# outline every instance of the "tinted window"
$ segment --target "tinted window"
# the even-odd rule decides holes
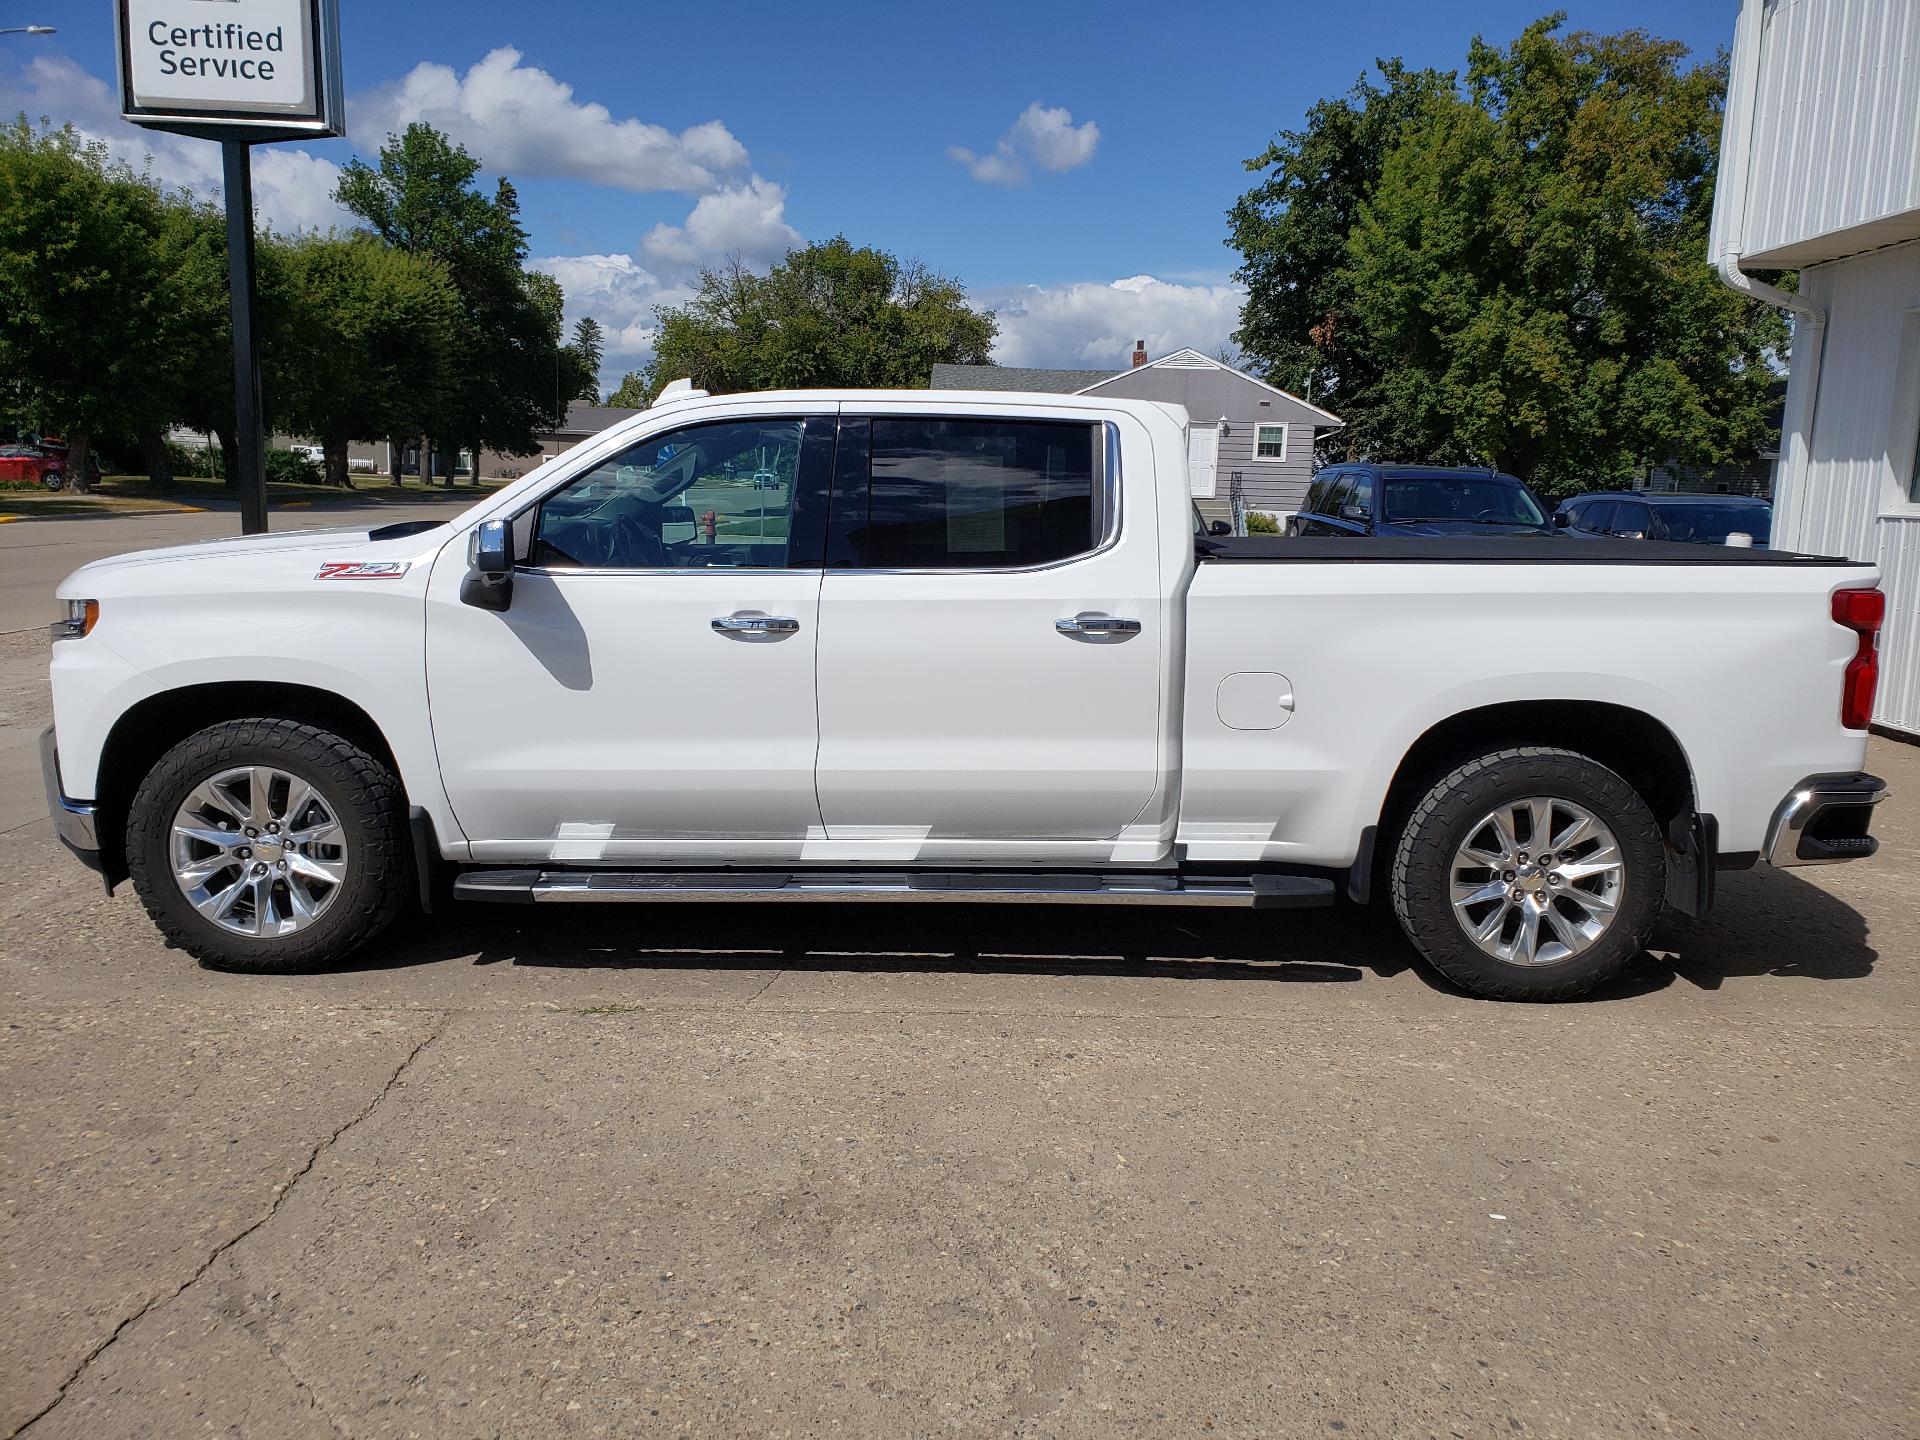
[[[878,416],[871,421],[870,481],[865,516],[847,515],[846,538],[854,565],[864,568],[942,569],[1022,567],[1050,563],[1086,552],[1097,544],[1093,426],[1083,423]]]
[[[786,566],[795,484],[800,461],[803,421],[792,419],[730,422],[688,427],[652,437],[573,481],[542,503],[536,522],[532,561],[541,566],[650,569],[706,567],[777,568]]]
[[[1356,476],[1352,486],[1343,499],[1343,504],[1358,507],[1364,518],[1370,519],[1374,512],[1375,477],[1369,474],[1361,473]]]
[[[1668,538],[1676,541],[1722,544],[1733,531],[1748,533],[1756,542],[1767,543],[1770,530],[1770,507],[1757,504],[1721,504],[1702,502],[1660,505],[1657,513]]]
[[[1615,508],[1614,501],[1599,501],[1587,504],[1578,511],[1574,523],[1575,528],[1587,533],[1605,533]]]
[[[1515,478],[1494,474],[1471,475],[1424,475],[1390,476],[1385,487],[1385,518],[1391,522],[1410,523],[1456,522],[1506,526],[1538,526],[1546,524],[1544,515],[1526,488]]]
[[[1652,531],[1652,519],[1647,507],[1643,504],[1635,502],[1617,502],[1609,529],[1612,534],[1622,536],[1638,535],[1645,536]]]
[[[1330,487],[1325,497],[1323,506],[1318,513],[1330,516],[1337,517],[1352,491],[1356,477],[1351,473],[1342,473]]]
[[[1342,472],[1336,471],[1327,471],[1315,476],[1303,503],[1303,510],[1308,513],[1325,514],[1324,504],[1329,488],[1339,479]]]

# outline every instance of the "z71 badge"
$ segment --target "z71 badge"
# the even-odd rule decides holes
[[[399,578],[407,572],[410,562],[325,562],[316,575],[316,580],[362,579],[371,580]]]

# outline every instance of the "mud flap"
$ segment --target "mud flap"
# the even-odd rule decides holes
[[[1671,820],[1667,826],[1666,843],[1667,855],[1665,901],[1670,908],[1696,918],[1706,915],[1713,902],[1716,876],[1717,822],[1714,816],[1690,811]]]

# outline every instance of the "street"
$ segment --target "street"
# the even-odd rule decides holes
[[[177,516],[0,526],[0,803],[0,973],[9,1015],[0,1068],[6,1295],[0,1314],[0,1432],[52,1436],[936,1435],[1883,1436],[1918,1433],[1916,1015],[1920,1015],[1920,748],[1876,738],[1868,765],[1891,782],[1874,861],[1829,869],[1728,874],[1706,921],[1670,917],[1628,977],[1578,1004],[1533,1007],[1469,1000],[1426,972],[1382,912],[1259,913],[924,906],[465,908],[404,923],[348,970],[294,979],[219,975],[164,947],[127,886],[112,898],[50,836],[33,741],[48,718],[45,627],[57,578],[92,555],[232,531],[232,516]]]

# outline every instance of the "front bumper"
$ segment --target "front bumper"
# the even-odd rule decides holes
[[[69,799],[64,792],[60,775],[54,728],[48,727],[40,736],[40,753],[48,805],[56,835],[71,852],[92,870],[103,871],[94,804]]]
[[[1868,832],[1874,806],[1886,798],[1889,792],[1885,780],[1862,773],[1812,775],[1802,782],[1780,803],[1768,828],[1764,858],[1778,868],[1830,864],[1871,857],[1877,850],[1877,842]]]

